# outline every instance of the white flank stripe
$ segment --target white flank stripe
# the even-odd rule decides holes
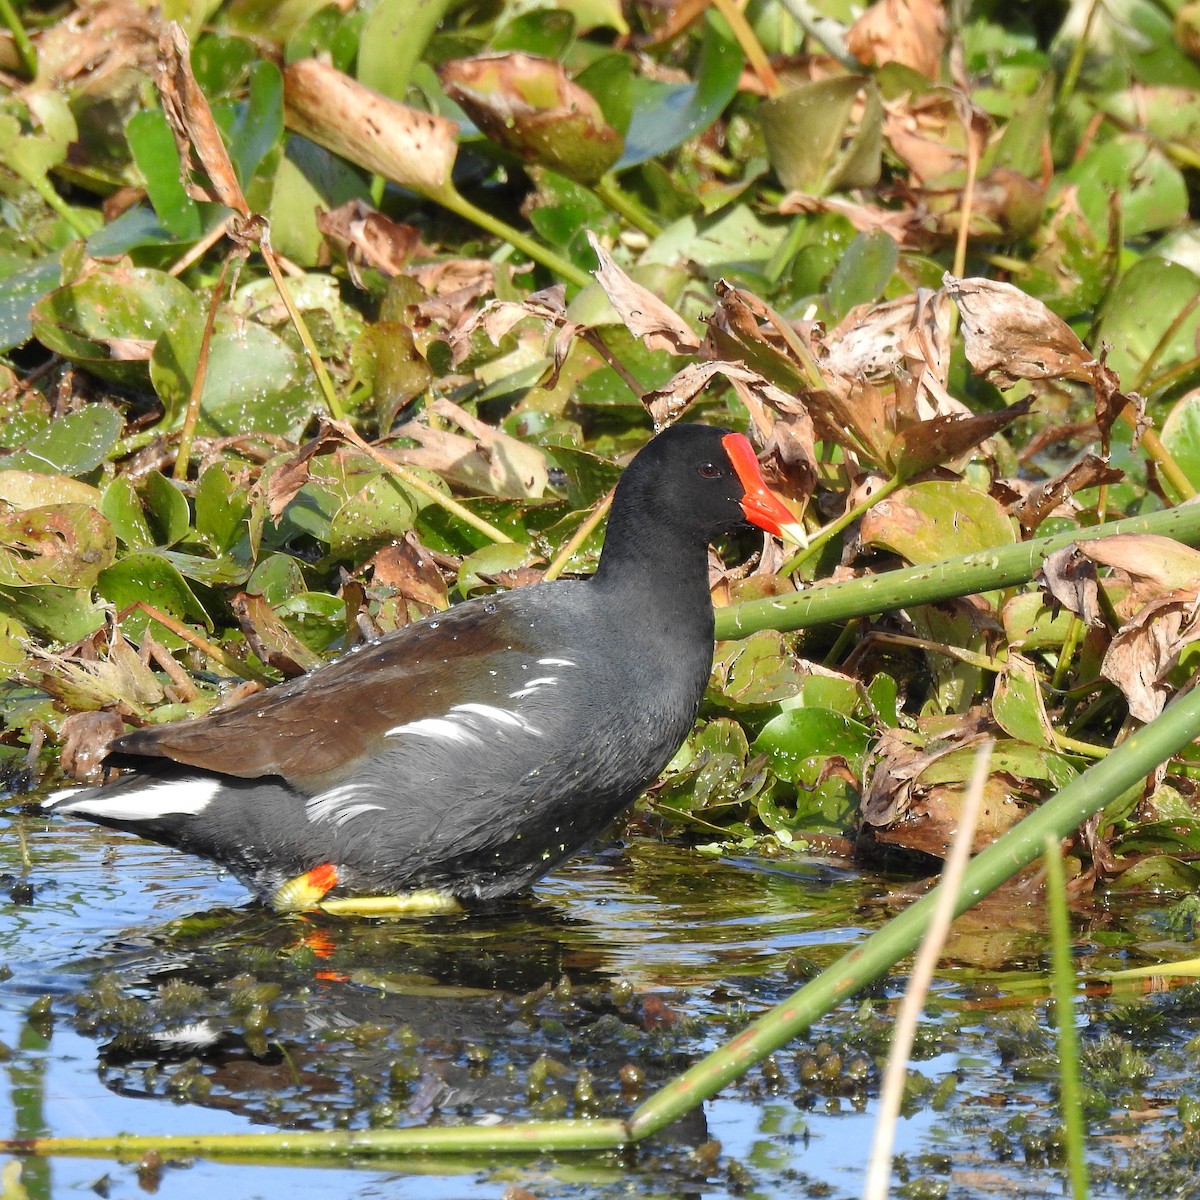
[[[547,666],[574,667],[578,664],[572,660],[562,658],[550,657],[545,657],[537,660],[538,665]]]
[[[542,688],[556,685],[558,681],[556,676],[543,676],[531,680],[521,689],[509,694],[509,698],[516,699],[521,699],[533,694]]]
[[[455,706],[451,709],[451,713],[465,713],[485,719],[498,725],[517,729],[535,736],[541,736],[541,731],[525,718],[512,711],[484,704],[469,703]]]
[[[353,818],[370,811],[383,811],[384,806],[379,804],[365,803],[359,803],[346,806],[335,813],[333,819],[336,826],[341,827]]]
[[[41,802],[40,808],[44,810],[54,809],[72,796],[76,796],[92,789],[82,786],[73,786],[53,792]]]
[[[383,736],[388,737],[407,735],[431,738],[439,738],[453,742],[465,744],[478,743],[479,739],[476,733],[451,719],[445,718],[428,718],[394,727],[386,731]]]
[[[221,780],[206,778],[186,778],[173,781],[152,783],[136,790],[124,789],[109,793],[104,791],[92,792],[79,800],[57,806],[57,812],[128,821],[151,820],[166,816],[195,816],[202,812],[223,787]]]

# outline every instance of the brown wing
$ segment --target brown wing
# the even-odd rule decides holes
[[[531,623],[514,616],[518,591],[486,602],[472,602],[369,643],[308,675],[252,696],[230,708],[181,722],[138,730],[115,740],[112,748],[116,753],[162,757],[208,770],[248,778],[277,774],[309,794],[336,784],[358,760],[380,743],[386,730],[412,721],[444,715],[454,704],[496,701],[514,658],[527,659],[532,652],[519,636]]]

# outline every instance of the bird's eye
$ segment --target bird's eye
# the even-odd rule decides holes
[[[716,478],[722,474],[720,467],[716,463],[706,462],[698,465],[698,473],[704,478]]]

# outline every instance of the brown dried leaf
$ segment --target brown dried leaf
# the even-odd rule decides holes
[[[897,434],[890,449],[889,459],[897,474],[910,477],[937,465],[948,465],[1028,412],[1034,400],[1027,397],[999,412],[962,416],[940,416],[908,426]]]
[[[675,354],[693,353],[700,348],[701,340],[678,314],[650,291],[630,278],[605,250],[593,233],[589,229],[587,237],[599,261],[595,276],[626,327],[651,350],[666,350]]]
[[[190,63],[190,42],[180,24],[171,21],[162,33],[159,44],[158,85],[163,111],[174,136],[184,174],[184,185],[189,196],[199,201],[218,201],[248,220],[251,214],[206,98],[195,80]],[[196,181],[193,149],[208,177],[211,189]]]
[[[544,495],[549,480],[545,457],[541,451],[486,424],[443,397],[430,407],[434,414],[454,422],[471,436],[461,436],[416,420],[401,427],[396,433],[420,442],[417,449],[392,450],[392,458],[432,470],[450,482],[479,493],[500,497],[538,498]]]
[[[1068,378],[1091,383],[1095,358],[1066,324],[1043,304],[1008,283],[974,278],[960,280],[947,277],[944,287],[960,307],[965,353],[976,373],[983,375],[993,372],[1007,380]]]
[[[1195,592],[1200,586],[1200,552],[1168,537],[1148,534],[1121,534],[1079,543],[1079,550],[1091,560],[1126,572],[1153,585],[1157,592],[1181,590]]]
[[[1097,424],[1100,431],[1103,445],[1107,448],[1112,427],[1127,406],[1133,405],[1134,447],[1147,427],[1144,398],[1136,392],[1124,393],[1119,390],[1120,381],[1116,373],[1106,365],[1107,347],[1101,347],[1098,361],[1092,365],[1092,378]]]
[[[381,548],[370,560],[373,582],[388,588],[401,597],[418,605],[425,611],[441,611],[448,607],[448,594],[445,580],[435,561],[420,543],[414,531],[409,530],[401,541]]]
[[[333,152],[418,193],[435,198],[451,186],[451,173],[457,153],[457,124],[442,117],[405,106],[372,91],[331,66],[311,58],[292,63],[284,72],[286,115],[288,127]]]
[[[341,444],[341,439],[332,432],[323,430],[318,436],[301,446],[294,455],[272,471],[265,482],[268,511],[273,522],[278,523],[286,507],[308,480],[311,459],[327,449]],[[260,479],[258,488],[264,484]]]
[[[162,687],[154,673],[124,638],[115,633],[108,645],[106,658],[84,658],[68,654],[56,654],[33,645],[30,652],[38,665],[30,671],[30,678],[41,688],[71,710],[96,710],[109,708],[126,717],[143,716],[164,698]]]
[[[1074,511],[1072,497],[1076,492],[1092,487],[1120,482],[1124,477],[1123,471],[1109,465],[1102,457],[1088,453],[1054,478],[1027,489],[1021,488],[1021,481],[1012,481],[1011,486],[1017,487],[1020,498],[1009,506],[1010,513],[1018,519],[1024,534],[1028,535],[1035,531],[1045,519],[1059,510],[1069,508]]]
[[[1166,683],[1166,676],[1178,661],[1180,652],[1188,645],[1200,638],[1200,609],[1194,589],[1190,594],[1174,594],[1149,604],[1115,634],[1101,665],[1101,673],[1121,690],[1127,701],[1131,715],[1142,722],[1151,721],[1161,713],[1172,690]]]
[[[280,671],[287,677],[294,677],[315,669],[322,664],[322,658],[297,638],[280,618],[263,596],[239,591],[231,601],[231,608],[243,631],[251,648],[261,661]]]
[[[317,227],[323,235],[342,249],[352,272],[356,274],[364,266],[376,269],[389,278],[399,274],[421,242],[416,226],[392,220],[359,199],[353,199],[327,212],[318,212],[316,218]]]
[[[60,730],[61,753],[60,762],[63,771],[68,777],[81,782],[96,784],[103,782],[106,774],[103,764],[111,742],[125,731],[125,723],[115,711],[98,711],[74,712],[63,721]]]
[[[1048,556],[1043,562],[1038,575],[1039,580],[1053,602],[1079,617],[1086,626],[1100,628],[1106,624],[1099,602],[1097,575],[1094,564],[1081,553],[1078,544],[1072,544]]]
[[[847,33],[846,44],[851,54],[866,66],[882,66],[887,63],[897,62],[909,67],[930,79],[938,79],[946,39],[945,16],[942,5],[935,0],[880,0],[862,14]]]

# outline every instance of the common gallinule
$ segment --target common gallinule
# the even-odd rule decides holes
[[[775,534],[796,534],[794,518],[763,481],[752,446],[743,435],[698,424],[662,431],[637,454],[618,482],[599,566],[591,579],[543,583],[465,602],[373,641],[313,672],[204,717],[130,732],[112,743],[113,762],[137,771],[103,787],[57,793],[46,806],[216,860],[280,909],[311,906],[333,887],[355,896],[415,893],[458,899],[488,899],[513,893],[537,880],[599,833],[657,776],[692,728],[711,667],[714,619],[708,584],[707,543],[749,522]]]

